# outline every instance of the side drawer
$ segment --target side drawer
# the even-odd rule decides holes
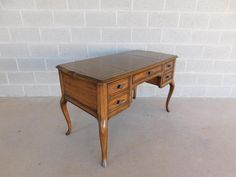
[[[173,70],[174,66],[174,61],[171,61],[164,64],[164,72],[168,72],[172,70]]]
[[[152,68],[136,74],[133,76],[133,83],[139,83],[137,82],[144,80],[142,79],[147,79],[148,77],[152,77],[154,75],[158,73],[161,73],[162,69],[162,66],[158,66],[153,68]]]
[[[119,108],[120,107],[121,107],[129,102],[129,94],[128,92],[124,94],[116,97],[110,100],[109,99],[108,106],[108,111],[110,112],[114,110]]]
[[[122,92],[123,91],[127,89],[128,89],[129,85],[129,79],[127,78],[123,78],[125,79],[121,79],[119,80],[108,84],[108,95],[110,96],[116,93]]]
[[[171,79],[172,81],[173,76],[173,72],[172,71],[164,74],[163,73],[162,80],[162,85],[170,81]]]

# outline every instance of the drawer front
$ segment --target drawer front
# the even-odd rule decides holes
[[[109,84],[108,85],[108,93],[109,95],[113,95],[113,94],[121,92],[125,90],[129,87],[129,79],[127,78],[125,78],[111,83]]]
[[[174,61],[170,61],[172,62],[165,63],[164,66],[164,72],[167,72],[173,70],[174,66]]]
[[[164,84],[171,80],[173,75],[173,74],[172,70],[171,72],[163,74],[162,79],[162,84]]]
[[[128,103],[129,99],[129,95],[130,94],[126,93],[122,95],[112,99],[111,101],[110,99],[108,106],[109,112],[113,110],[123,106],[123,105]]]
[[[129,107],[129,104],[125,104],[112,111],[108,113],[108,117],[111,118],[113,116],[126,109]]]
[[[150,77],[158,73],[161,73],[162,68],[161,66],[157,66],[157,67],[152,68],[139,73],[134,75],[133,78],[133,83],[136,83],[148,77]]]

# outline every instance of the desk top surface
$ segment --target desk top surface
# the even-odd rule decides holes
[[[128,73],[137,71],[156,64],[160,64],[169,60],[174,60],[178,56],[148,51],[136,50],[132,51],[106,56],[83,60],[62,64],[57,66],[58,69],[64,71],[74,74],[78,74],[78,75],[99,81],[105,81]]]

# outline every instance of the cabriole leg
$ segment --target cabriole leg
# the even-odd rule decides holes
[[[175,86],[175,84],[173,80],[169,85],[170,86],[168,96],[166,102],[166,111],[169,112],[170,112],[169,107],[169,102],[174,90]]]
[[[68,136],[71,132],[72,127],[71,122],[68,111],[67,106],[67,101],[62,95],[62,99],[61,97],[60,103],[61,109],[63,113],[66,120],[68,127],[68,131],[67,129],[66,135]]]
[[[105,168],[107,165],[107,149],[108,133],[108,121],[103,119],[102,119],[98,121],[99,125],[99,129],[100,141],[101,146],[102,160],[101,165]]]

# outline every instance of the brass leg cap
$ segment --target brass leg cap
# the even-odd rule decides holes
[[[106,168],[107,166],[107,160],[102,160],[102,164],[101,162],[102,167]]]

